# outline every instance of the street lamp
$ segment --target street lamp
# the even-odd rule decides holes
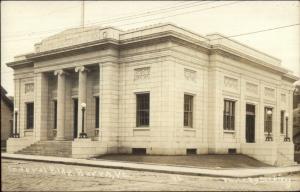
[[[87,138],[87,135],[84,131],[84,115],[86,107],[86,103],[81,103],[82,117],[82,131],[79,136],[81,138]]]
[[[12,136],[14,138],[19,138],[20,136],[17,130],[17,120],[18,112],[18,108],[16,108],[14,109],[15,117],[15,131]]]
[[[271,126],[272,120],[271,122],[272,111],[270,110],[267,111],[268,126],[267,131],[268,129],[268,134],[266,138],[266,141],[272,141],[272,137],[270,131],[271,133]]]
[[[286,114],[286,135],[284,139],[285,142],[290,142],[290,138],[288,136],[288,118],[289,114],[287,112]]]

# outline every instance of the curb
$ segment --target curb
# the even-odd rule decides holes
[[[2,153],[0,158],[6,159],[10,159],[30,161],[40,162],[57,163],[61,164],[82,166],[97,167],[117,169],[127,170],[142,171],[154,172],[161,173],[176,174],[198,176],[220,177],[233,178],[247,178],[262,177],[271,176],[271,177],[288,175],[294,173],[300,173],[300,165],[285,167],[263,167],[255,169],[253,168],[246,168],[220,169],[196,168],[188,167],[152,164],[125,162],[118,161],[100,160],[95,160],[79,159],[58,157],[44,156],[29,155],[13,154]]]

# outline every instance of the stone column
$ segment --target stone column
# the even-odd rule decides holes
[[[46,74],[44,73],[36,73],[34,79],[34,91],[35,95],[34,102],[34,131],[36,139],[41,140],[47,140],[47,126],[48,102],[48,78]]]
[[[87,102],[86,95],[87,73],[88,71],[85,66],[75,67],[75,72],[77,72],[79,73],[78,90],[78,139],[79,137],[79,136],[82,131],[82,109],[81,104]],[[87,133],[86,128],[86,112],[85,115],[84,123],[85,127],[85,133]]]
[[[57,133],[56,140],[64,140],[65,138],[64,132],[65,130],[65,87],[66,81],[65,72],[62,70],[58,70],[54,72],[54,75],[57,75],[57,115]]]

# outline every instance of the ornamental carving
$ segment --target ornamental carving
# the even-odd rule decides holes
[[[251,83],[247,82],[246,85],[246,91],[249,93],[254,94],[258,94],[258,85]]]
[[[265,87],[265,96],[270,98],[274,98],[275,96],[275,90],[271,88]]]
[[[149,79],[150,77],[150,67],[143,67],[145,68],[140,68],[134,69],[134,80],[136,80]]]
[[[196,71],[195,71],[188,69],[184,69],[184,75],[186,80],[195,81],[196,79]]]
[[[34,90],[34,84],[32,83],[27,83],[29,84],[25,84],[25,93],[33,92]]]
[[[226,75],[224,79],[224,84],[226,88],[228,88],[236,90],[238,89],[238,80],[230,77],[226,77]]]

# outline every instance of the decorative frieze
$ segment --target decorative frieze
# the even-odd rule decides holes
[[[224,86],[227,88],[231,89],[238,90],[238,81],[237,79],[225,76],[224,79]]]
[[[196,81],[196,71],[188,69],[184,69],[184,75],[186,80],[195,81]]]
[[[275,98],[275,90],[271,88],[265,87],[264,92],[266,97],[273,98]]]
[[[140,68],[134,69],[134,80],[136,80],[149,79],[150,77],[150,67],[142,67],[144,68]]]
[[[258,93],[258,85],[248,82],[246,84],[246,92],[248,93],[257,95]]]
[[[34,92],[34,84],[32,83],[29,83],[25,84],[25,93]]]

